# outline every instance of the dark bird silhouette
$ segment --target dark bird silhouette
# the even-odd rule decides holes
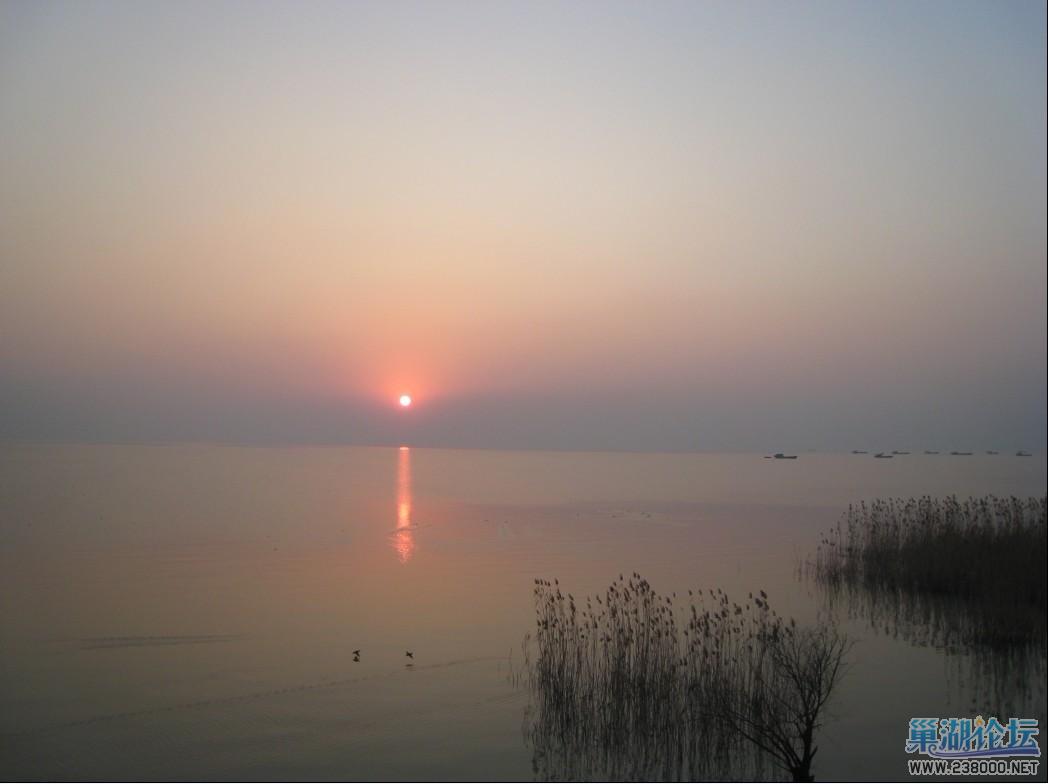
[[[360,653],[360,649],[357,649],[351,652],[355,656],[359,657],[361,652]]]
[[[406,657],[414,659],[413,658],[413,652],[409,651],[406,651],[405,654]]]
[[[360,662],[360,658],[359,655],[354,655],[353,660],[353,662],[359,663]]]

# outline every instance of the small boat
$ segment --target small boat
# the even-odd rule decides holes
[[[852,454],[858,455],[863,454],[868,454],[868,451],[864,450],[852,450]]]
[[[892,459],[894,455],[880,452],[876,454],[875,453],[874,457],[880,459]]]
[[[941,453],[939,451],[927,450],[924,451],[924,452],[925,455],[937,455]]]
[[[783,453],[775,453],[773,457],[780,460],[785,459],[793,460],[797,459],[797,455],[787,455]]]
[[[893,450],[892,454],[895,455],[908,455],[911,453],[907,451],[905,451]]]
[[[1031,457],[1032,455],[1031,453],[1025,452],[1021,450],[1020,450],[1016,452],[1016,456],[1019,457]]]
[[[955,456],[970,456],[974,453],[970,452],[952,451],[951,450],[950,455]]]
[[[999,453],[998,451],[988,450],[986,452],[987,455],[998,455]]]

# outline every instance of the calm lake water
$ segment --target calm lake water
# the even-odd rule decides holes
[[[826,604],[820,590],[798,574],[798,566],[850,503],[878,497],[923,495],[1044,495],[1047,486],[1045,457],[912,455],[877,461],[869,455],[804,454],[796,461],[765,460],[758,454],[555,453],[361,448],[247,448],[208,446],[7,446],[0,448],[0,772],[17,779],[532,779],[532,758],[521,733],[528,695],[513,685],[523,637],[533,626],[533,579],[554,578],[575,595],[600,592],[621,572],[639,571],[661,593],[719,586],[737,597],[762,588],[782,614],[810,621]],[[904,741],[910,716],[972,716],[974,685],[955,657],[873,628],[862,618],[841,619],[857,642],[821,741],[815,768],[819,780],[901,779],[906,776]],[[1044,661],[1023,709],[1044,719]]]

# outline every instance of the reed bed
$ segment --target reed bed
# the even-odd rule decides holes
[[[1016,644],[1045,641],[1046,586],[1048,582],[1046,566],[1046,498],[982,498],[959,501],[955,496],[937,500],[926,496],[918,499],[877,501],[850,507],[836,529],[823,538],[814,561],[815,578],[830,587],[858,588],[870,594],[888,598],[887,607],[892,607],[894,597],[906,599],[923,625],[937,626],[946,621],[944,643],[1006,647]],[[968,620],[936,617],[950,605],[938,599],[957,600]]]
[[[941,647],[965,665],[954,674],[975,688],[980,709],[1008,710],[1012,706],[1043,702],[1048,642],[1046,618],[1046,498],[999,498],[991,496],[960,501],[955,497],[881,500],[850,507],[836,528],[823,537],[809,571],[835,601],[846,601],[850,614],[864,617],[872,627],[917,644]]]
[[[577,601],[556,582],[535,581],[537,630],[525,640],[525,673],[533,697],[525,730],[534,754],[536,774],[549,780],[754,779],[789,773],[797,780],[809,780],[819,715],[839,675],[846,642],[832,628],[801,629],[772,610],[763,591],[739,605],[722,591],[690,592],[686,605],[679,606],[675,595],[661,597],[639,574],[618,578],[603,595]]]

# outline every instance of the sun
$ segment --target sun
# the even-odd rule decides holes
[[[404,408],[409,408],[412,404],[412,399],[410,395],[406,394],[402,394],[399,398],[399,405]]]

